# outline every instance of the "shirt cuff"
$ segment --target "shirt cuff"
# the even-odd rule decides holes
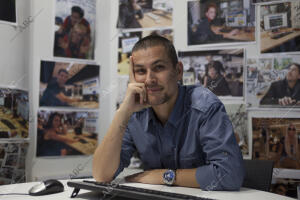
[[[221,186],[220,183],[222,180],[222,176],[219,177],[221,178],[217,178],[216,175],[215,170],[212,164],[208,165],[205,165],[197,168],[196,173],[196,178],[197,182],[202,190],[212,191],[217,190],[221,190]],[[223,177],[223,179],[225,175],[224,173]]]

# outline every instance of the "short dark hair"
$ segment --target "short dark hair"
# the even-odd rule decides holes
[[[81,18],[84,16],[84,10],[78,6],[73,6],[71,9],[72,14],[74,12],[75,12],[79,14]]]
[[[219,61],[215,61],[211,62],[208,66],[208,69],[213,68],[215,69],[218,74],[221,74],[221,69],[223,66],[221,62]]]
[[[300,64],[296,63],[293,63],[289,65],[288,68],[288,69],[293,65],[295,65],[298,69],[299,74],[300,72]]]
[[[178,59],[176,51],[174,46],[171,41],[170,41],[164,37],[157,35],[149,35],[139,40],[134,46],[132,50],[132,53],[139,50],[144,49],[146,49],[150,47],[159,46],[163,46],[165,49],[174,67],[177,65],[178,61]]]
[[[211,8],[215,8],[217,11],[217,5],[214,3],[211,3],[207,4],[207,5],[205,9],[205,13],[208,12],[209,9]]]
[[[62,68],[62,70],[61,68],[58,72],[59,75],[62,71],[63,72],[67,74],[69,74],[68,71]]]

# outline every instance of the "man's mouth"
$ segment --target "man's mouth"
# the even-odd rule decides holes
[[[147,93],[151,94],[156,93],[162,91],[163,88],[158,86],[153,86],[155,87],[147,87]]]

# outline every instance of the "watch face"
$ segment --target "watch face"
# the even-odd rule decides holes
[[[172,185],[174,183],[175,179],[175,171],[171,170],[167,170],[163,175],[163,179],[166,184],[168,185]]]

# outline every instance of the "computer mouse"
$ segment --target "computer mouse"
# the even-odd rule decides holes
[[[42,182],[32,187],[29,191],[29,195],[36,196],[51,194],[62,192],[64,191],[64,187],[62,183],[60,181],[52,179],[50,179]]]

